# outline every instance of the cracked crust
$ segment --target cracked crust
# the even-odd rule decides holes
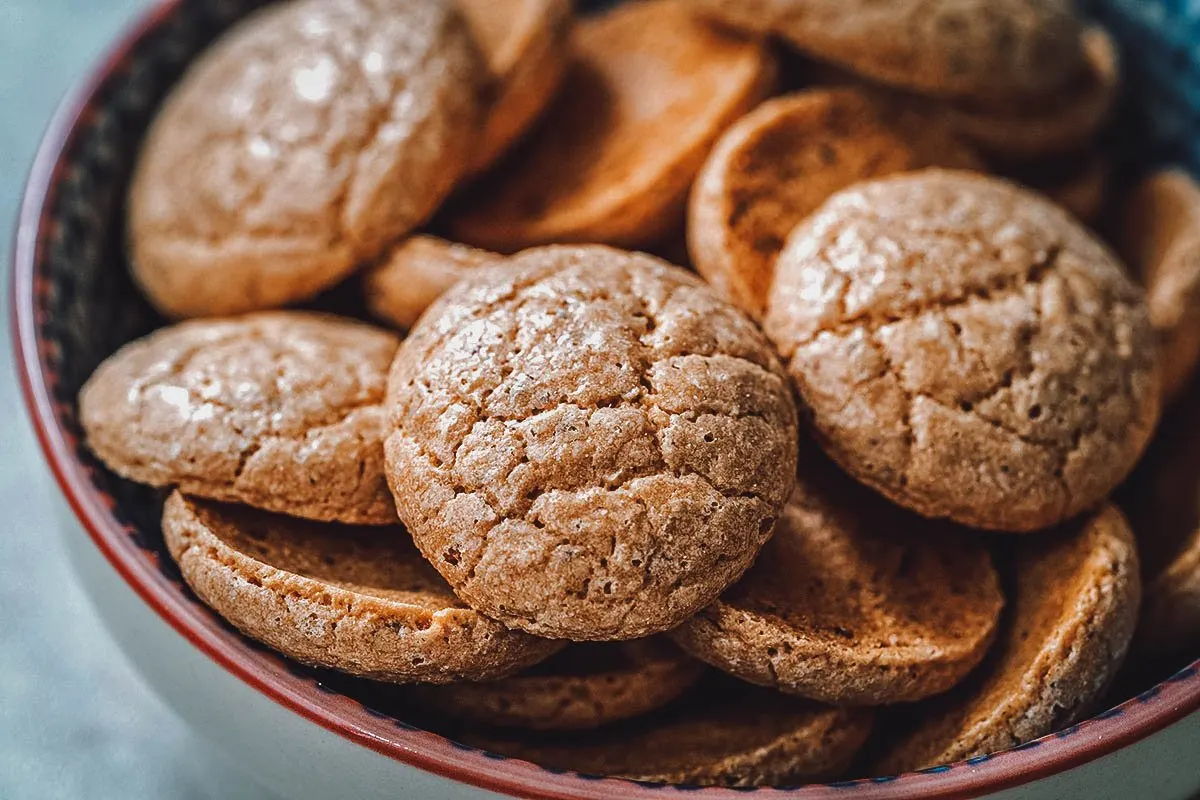
[[[665,639],[655,638],[616,643],[573,644],[556,656],[519,675],[491,683],[465,683],[444,687],[425,687],[413,692],[419,703],[448,716],[472,722],[533,730],[585,730],[648,713],[677,699],[692,686],[704,671],[704,666]]]
[[[1159,406],[1157,348],[1143,296],[1108,249],[1065,212],[1039,196],[1007,182],[973,174],[929,170],[860,184],[834,196],[795,230],[778,262],[765,327],[785,359],[823,448],[850,473],[894,501],[927,516],[994,530],[1021,532],[1045,528],[1095,506],[1130,472],[1155,427]]]
[[[1124,217],[1119,233],[1122,251],[1133,272],[1146,288],[1151,322],[1161,337],[1165,400],[1169,401],[1181,394],[1196,371],[1200,358],[1200,188],[1191,176],[1180,170],[1165,170],[1151,175],[1136,187],[1124,202]]]
[[[888,775],[944,764],[1012,747],[1058,730],[1085,715],[1108,687],[1124,657],[1134,630],[1141,590],[1135,541],[1126,521],[1116,507],[1108,504],[1097,514],[1062,531],[1019,542],[1014,566],[1016,585],[1006,629],[982,667],[955,690],[903,715],[917,722],[890,739],[871,774]]]
[[[362,324],[309,312],[262,312],[228,320],[197,320],[168,327],[124,347],[98,367],[79,395],[80,415],[90,449],[114,471],[128,479],[158,487],[177,486],[188,494],[245,504],[298,517],[365,524],[388,524],[398,521],[384,476],[382,440],[387,416],[383,404],[388,368],[400,342],[396,335]]]
[[[723,33],[694,18],[687,0],[649,0],[622,4],[603,15],[584,18],[575,27],[572,42],[574,59],[563,88],[536,130],[490,179],[476,187],[449,221],[455,239],[507,254],[531,245],[561,242],[595,242],[625,246],[648,246],[667,235],[682,219],[688,190],[718,134],[767,95],[774,81],[774,62],[766,46]]]
[[[787,379],[769,345],[747,317],[717,297],[693,275],[648,256],[596,246],[557,246],[525,251],[500,268],[485,268],[447,293],[422,318],[395,359],[389,383],[390,430],[385,443],[387,475],[400,513],[421,549],[465,601],[488,615],[533,634],[580,640],[632,639],[669,629],[709,603],[744,572],[767,537],[793,486],[798,442],[794,402]]]
[[[509,630],[465,607],[416,550],[402,528],[359,528],[306,521],[190,498],[174,491],[164,506],[163,531],[168,548],[189,585],[207,604],[245,634],[304,663],[384,681],[441,683],[502,678],[552,655],[561,645]]]
[[[988,551],[966,531],[905,512],[848,479],[821,457],[802,464],[796,489],[771,538],[748,573],[715,603],[668,634],[688,651],[715,666],[748,681],[835,705],[876,705],[915,701],[953,688],[982,660],[995,637],[1004,600]]]
[[[159,113],[143,147],[130,195],[129,238],[134,276],[154,306],[170,317],[212,316],[272,307],[307,298],[333,284],[427,218],[453,186],[467,160],[481,114],[480,83],[484,69],[463,21],[441,0],[298,0],[272,5],[247,19],[210,49],[190,69]]]
[[[689,251],[696,270],[724,295],[756,318],[763,317],[776,259],[792,229],[834,193],[861,180],[928,166],[983,169],[977,157],[932,119],[878,93],[844,88],[810,90],[765,102],[729,128],[718,141],[693,187],[688,210]]]
[[[929,95],[982,98],[1044,96],[1068,85],[1083,69],[1083,56],[1078,45],[1082,24],[1069,0],[777,0],[693,0],[697,11],[742,31],[776,35],[802,51],[878,81]]]
[[[503,256],[427,235],[415,235],[395,246],[381,264],[363,274],[364,298],[371,315],[404,329],[410,328],[428,307],[459,280],[471,274],[478,268],[502,260]]]
[[[474,174],[486,168],[500,156],[528,129],[554,97],[567,70],[573,14],[570,0],[455,0],[486,61],[497,95],[491,104],[468,171]]]
[[[706,681],[682,701],[650,717],[588,733],[539,737],[472,733],[462,737],[468,744],[552,768],[659,783],[696,786],[774,786],[836,778],[847,768],[869,734],[873,720],[872,711],[859,709],[837,709],[731,681]]]

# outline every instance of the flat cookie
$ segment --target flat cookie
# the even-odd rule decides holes
[[[423,705],[451,717],[473,722],[534,730],[585,730],[648,713],[673,701],[689,689],[701,675],[705,667],[665,639],[653,638],[626,642],[571,645],[557,655],[523,673],[497,682],[457,684],[445,687],[424,687],[414,691],[414,697]]]
[[[969,532],[905,512],[840,474],[834,467],[818,457],[802,464],[796,489],[772,536],[749,572],[715,603],[668,634],[693,655],[744,680],[835,705],[876,705],[915,701],[953,688],[983,659],[996,634],[1004,599],[989,553]]]
[[[559,649],[559,644],[509,630],[464,606],[415,550],[402,528],[358,528],[307,521],[190,498],[174,491],[164,507],[162,534],[188,585],[207,604],[246,635],[304,663],[383,681],[442,683],[500,678],[541,661]]]
[[[363,275],[365,302],[372,315],[404,329],[409,329],[432,303],[458,281],[480,267],[503,259],[499,255],[427,235],[414,235],[395,246],[381,264]]]
[[[1082,24],[1070,0],[869,0],[693,0],[697,11],[741,31],[775,35],[804,52],[880,82],[934,96],[975,97],[1046,96],[1069,84],[1083,70],[1083,56],[1078,45]]]
[[[455,0],[483,54],[497,94],[491,105],[471,162],[470,172],[477,172],[489,166],[527,130],[552,100],[564,77],[570,58],[569,36],[573,20],[571,0]]]
[[[470,153],[482,111],[480,84],[485,71],[464,23],[446,1],[377,2],[366,0],[296,0],[272,5],[244,20],[194,63],[159,113],[143,147],[130,195],[129,236],[133,274],[151,302],[168,317],[216,316],[279,306],[307,298],[332,285],[429,217],[455,184]]]
[[[792,229],[834,193],[864,179],[930,166],[983,169],[977,157],[934,120],[874,93],[845,88],[809,90],[767,101],[729,128],[719,139],[693,187],[688,210],[689,248],[694,266],[717,290],[756,318],[763,317],[776,259]]]
[[[387,424],[383,402],[388,370],[400,340],[393,334],[359,323],[308,312],[262,312],[226,320],[197,320],[168,327],[124,347],[99,367],[80,392],[80,416],[90,449],[112,470],[125,478],[158,487],[176,486],[188,494],[245,504],[298,517],[363,524],[389,524],[398,521],[384,476],[382,439]]]
[[[712,144],[721,131],[767,95],[774,80],[774,63],[766,47],[719,31],[693,18],[688,0],[649,0],[621,5],[600,16],[582,19],[573,34],[574,61],[562,90],[540,125],[492,179],[473,188],[449,223],[453,238],[492,250],[509,253],[531,245],[559,242],[598,242],[626,246],[648,246],[669,233],[681,218],[687,192]]]
[[[400,515],[427,557],[468,604],[507,625],[552,638],[599,640],[640,638],[673,627],[714,600],[749,567],[793,488],[798,441],[794,402],[786,377],[767,341],[747,317],[717,297],[692,274],[645,255],[596,246],[553,246],[526,251],[457,284],[421,318],[395,360],[388,387],[391,429],[385,444],[387,473]]]
[[[1024,532],[1049,527],[1098,504],[1132,469],[1156,425],[1159,403],[1157,348],[1143,296],[1108,249],[1064,211],[1038,195],[1001,180],[973,174],[928,170],[859,184],[834,196],[795,230],[779,258],[765,326],[787,362],[822,446],[855,478],[921,515],[993,530]]]
[[[950,693],[903,712],[902,730],[886,744],[871,774],[888,775],[950,763],[1023,744],[1071,724],[1085,714],[1105,690],[1122,662],[1134,630],[1140,593],[1137,552],[1131,531],[1117,507],[1110,505],[1067,530],[1019,542],[1014,567],[1016,585],[1006,629],[979,671]]]
[[[1163,396],[1168,401],[1178,396],[1190,381],[1200,360],[1200,188],[1191,176],[1180,170],[1166,170],[1151,175],[1140,183],[1124,202],[1124,214],[1119,232],[1120,248],[1132,271],[1146,288],[1151,322],[1162,338]]]
[[[658,783],[741,787],[766,786],[830,779],[843,773],[870,733],[873,713],[859,709],[837,709],[734,682],[716,682],[700,686],[686,699],[652,717],[583,734],[537,738],[474,733],[463,737],[468,743],[493,752],[554,768]]]

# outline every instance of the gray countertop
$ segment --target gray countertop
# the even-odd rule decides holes
[[[55,488],[41,461],[16,388],[8,341],[0,349],[0,404],[6,413],[0,432],[0,609],[0,800],[75,798],[126,800],[185,798],[262,798],[266,796],[226,770],[139,680],[108,638],[66,568],[51,514]],[[151,0],[0,0],[0,250],[6,262],[22,184],[41,134],[60,96],[83,74],[125,23]],[[8,297],[0,303],[0,320],[7,340]],[[2,291],[9,291],[6,266]]]

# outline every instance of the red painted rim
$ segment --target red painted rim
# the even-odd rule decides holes
[[[661,787],[552,772],[518,760],[493,758],[477,751],[462,749],[439,735],[398,726],[394,721],[371,714],[352,698],[320,692],[313,682],[290,673],[282,660],[254,648],[221,626],[158,570],[151,557],[135,546],[76,455],[74,437],[58,422],[49,388],[55,378],[43,356],[45,344],[38,329],[39,287],[36,273],[52,226],[50,217],[65,158],[105,79],[124,68],[134,47],[162,26],[185,0],[164,0],[134,23],[81,86],[60,105],[42,141],[26,185],[15,235],[11,279],[11,335],[25,404],[47,462],[63,494],[88,535],[117,572],[164,621],[214,662],[275,702],[331,732],[404,764],[490,791],[539,800],[599,800],[603,798],[648,798],[661,793]],[[1085,764],[1145,738],[1200,709],[1200,660],[1188,677],[1162,683],[1146,696],[1128,701],[1116,712],[1085,722],[1066,733],[1044,737],[1038,745],[996,755],[978,763],[962,763],[930,772],[909,774],[884,782],[861,781],[837,786],[811,786],[793,790],[767,790],[773,797],[822,798],[852,794],[866,798],[965,798],[1018,786]],[[707,788],[696,793],[711,800],[745,797],[745,792]]]

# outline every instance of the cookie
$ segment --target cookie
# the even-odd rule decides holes
[[[1101,215],[1106,206],[1108,185],[1112,169],[1111,161],[1101,153],[1088,152],[1078,158],[1036,162],[1014,173],[1013,178],[1041,192],[1085,223],[1094,223]]]
[[[464,606],[414,548],[403,529],[353,527],[313,522],[186,497],[176,491],[168,498],[163,511],[163,536],[188,585],[209,606],[248,636],[304,663],[383,681],[441,683],[499,678],[543,660],[560,648],[558,644],[507,629]]]
[[[665,639],[653,638],[626,642],[571,645],[557,655],[523,673],[500,681],[487,683],[465,683],[442,687],[423,687],[414,691],[414,698],[423,705],[445,715],[470,722],[535,730],[584,730],[648,713],[671,702],[688,690],[703,673],[703,664],[688,656]]]
[[[382,439],[386,428],[384,397],[388,368],[399,344],[398,337],[370,326],[316,313],[280,310],[221,320],[197,320],[168,327],[124,347],[102,364],[83,387],[79,400],[81,420],[89,448],[113,471],[126,478],[156,487],[176,486],[188,494],[240,503],[299,517],[364,524],[388,524],[398,521],[384,476]]]
[[[427,557],[469,605],[510,626],[555,639],[608,640],[640,638],[673,627],[712,601],[745,571],[766,539],[793,486],[798,443],[794,401],[784,373],[766,340],[746,316],[717,297],[692,274],[648,256],[597,246],[553,246],[526,251],[457,284],[421,318],[395,360],[389,382],[390,429],[385,444],[387,473],[400,516]]]
[[[1200,189],[1192,177],[1181,170],[1173,169],[1158,172],[1144,179],[1123,202],[1124,211],[1118,234],[1120,248],[1132,271],[1146,288],[1151,321],[1162,339],[1163,396],[1168,401],[1178,396],[1190,381],[1200,360]]]
[[[410,328],[427,308],[456,282],[479,267],[499,261],[502,257],[492,253],[427,235],[415,235],[396,245],[381,264],[363,275],[365,302],[372,315],[404,329]]]
[[[1004,598],[988,551],[968,532],[943,523],[931,522],[897,508],[845,477],[824,459],[812,458],[802,464],[794,494],[752,569],[715,603],[670,632],[671,637],[693,655],[744,680],[835,705],[877,705],[913,701],[946,691],[961,681],[984,657],[996,634]]]
[[[979,671],[950,693],[903,712],[903,722],[878,757],[872,774],[889,775],[950,763],[1023,744],[1067,726],[1089,711],[1116,673],[1133,635],[1140,593],[1137,552],[1129,526],[1115,506],[1110,505],[1066,530],[1019,542],[1014,565],[1015,585],[1006,629]]]
[[[875,93],[850,88],[809,90],[767,101],[737,122],[720,137],[693,187],[688,208],[689,251],[696,269],[722,294],[758,319],[764,312],[776,258],[791,230],[835,192],[864,179],[930,166],[983,169],[977,157],[935,120]]]
[[[1108,249],[1064,211],[1038,195],[1001,180],[969,173],[928,170],[858,184],[836,195],[796,228],[778,260],[765,326],[784,357],[822,446],[855,478],[917,513],[981,528],[1015,532],[1043,529],[1097,505],[1130,472],[1155,427],[1159,404],[1157,348],[1143,296]]]
[[[379,3],[366,0],[295,0],[271,5],[243,21],[193,64],[155,119],[140,156],[129,199],[128,237],[134,277],[156,309],[171,317],[215,316],[274,307],[311,297],[338,281],[430,216],[455,184],[470,154],[481,116],[483,65],[462,19],[442,0]]]
[[[704,683],[687,698],[654,716],[588,733],[537,738],[474,732],[462,736],[468,743],[489,751],[558,769],[658,783],[740,787],[780,785],[834,778],[845,770],[870,733],[873,713],[860,709],[836,709],[735,682]]]
[[[527,130],[553,98],[563,79],[570,59],[569,35],[573,20],[571,0],[455,0],[485,60],[496,92],[471,160],[470,172],[477,172],[489,166]]]
[[[598,242],[628,247],[654,244],[679,224],[690,185],[719,133],[768,94],[774,79],[774,62],[765,46],[717,30],[693,18],[688,0],[649,0],[621,5],[602,15],[583,19],[576,25],[572,39],[573,61],[563,88],[538,128],[491,179],[469,191],[448,222],[453,238],[495,251],[512,252],[531,245],[560,242]]]
[[[1082,24],[1070,0],[955,0],[930,3],[926,0],[891,0],[881,3],[874,0],[694,0],[697,11],[740,31],[776,35],[801,51],[880,82],[934,96],[955,97],[1020,97],[1049,95],[1066,86],[1083,70],[1083,58],[1079,44]]]

